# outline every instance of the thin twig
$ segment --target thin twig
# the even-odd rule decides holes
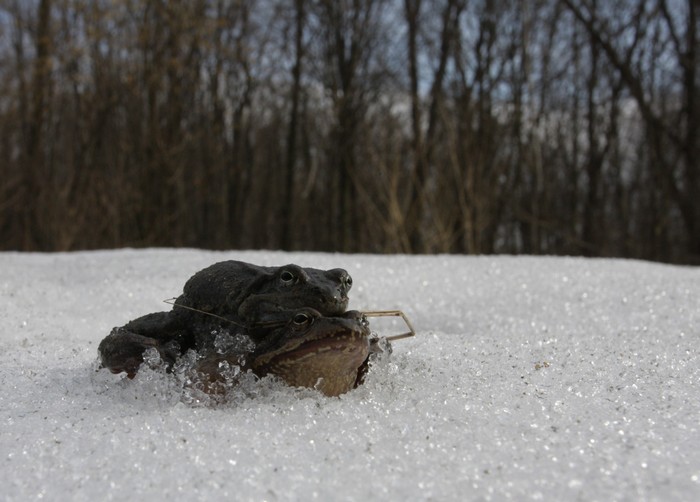
[[[175,303],[176,298],[169,299],[163,300],[165,304],[166,303],[171,305],[175,307],[181,308],[196,312],[216,318],[236,325],[243,328],[246,328],[246,326],[221,316],[194,308],[179,304]]]
[[[367,317],[401,317],[409,329],[408,332],[386,337],[386,340],[393,341],[415,336],[416,334],[411,322],[403,312],[399,310],[382,310],[380,311],[362,311],[361,313]],[[221,316],[194,308],[187,306],[175,303],[176,298],[171,298],[162,301],[172,306],[185,309],[203,314],[245,328],[246,326]],[[266,323],[258,323],[253,326],[257,327],[275,327],[285,324],[285,322],[268,322]]]
[[[404,321],[409,330],[408,332],[392,336],[386,337],[386,340],[391,341],[412,337],[416,335],[415,331],[411,323],[407,317],[402,311],[398,310],[385,310],[381,311],[361,311],[367,317],[401,317]]]

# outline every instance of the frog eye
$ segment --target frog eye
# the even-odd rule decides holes
[[[298,313],[293,317],[293,321],[295,325],[302,326],[308,324],[312,322],[312,317],[307,314],[303,313]]]
[[[295,275],[291,272],[287,270],[285,270],[280,274],[280,278],[283,283],[287,285],[290,285],[294,283],[296,279]]]
[[[349,288],[352,286],[353,282],[352,277],[349,275],[347,275],[344,281],[347,287]]]

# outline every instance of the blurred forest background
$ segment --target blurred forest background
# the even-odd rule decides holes
[[[21,0],[0,0],[0,248],[7,250],[67,250],[132,246],[186,246],[208,248],[255,248],[359,252],[568,254],[631,257],[682,263],[700,263],[700,75],[700,25],[696,0]]]

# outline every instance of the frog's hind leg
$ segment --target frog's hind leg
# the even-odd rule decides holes
[[[114,373],[126,372],[129,378],[133,378],[144,360],[143,356],[145,351],[150,348],[155,348],[169,369],[181,353],[179,344],[174,340],[162,341],[132,332],[124,328],[114,328],[110,334],[102,340],[98,348],[102,366]]]
[[[195,348],[195,337],[192,329],[188,311],[177,310],[166,312],[158,312],[145,315],[131,321],[124,325],[123,329],[132,333],[156,340],[159,343],[158,347],[179,347],[179,351],[174,358],[183,354],[188,350]]]
[[[181,311],[156,312],[144,315],[129,322],[123,327],[127,331],[164,342],[172,340],[176,340],[182,345],[187,345],[186,340],[187,330],[185,329],[186,321]]]

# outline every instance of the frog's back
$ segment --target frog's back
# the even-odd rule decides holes
[[[208,312],[236,311],[245,291],[255,284],[271,275],[271,267],[264,267],[234,260],[229,260],[216,263],[194,274],[186,283],[183,289],[183,293],[177,300],[178,304]]]

